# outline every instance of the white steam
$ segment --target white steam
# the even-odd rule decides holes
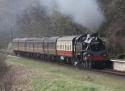
[[[45,7],[47,11],[47,13],[51,13],[55,10],[66,16],[70,17],[74,22],[83,26],[91,30],[99,29],[97,28],[103,23],[105,19],[103,15],[97,2],[97,0],[40,0],[41,5]]]
[[[17,26],[16,23],[17,19],[18,21],[18,16],[19,16],[23,15],[24,11],[30,9],[28,8],[33,7],[39,4],[41,5],[41,9],[42,8],[44,7],[47,12],[47,14],[52,14],[54,10],[55,11],[56,11],[62,14],[62,15],[70,17],[73,21],[74,22],[83,26],[91,30],[94,30],[98,28],[103,22],[105,20],[103,15],[98,4],[96,0],[0,0],[0,31],[3,30],[7,30],[6,28],[10,29],[12,27]]]

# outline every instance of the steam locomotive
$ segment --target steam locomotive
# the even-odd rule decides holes
[[[20,55],[24,56],[33,57],[41,58],[43,60],[49,60],[54,61],[71,64],[77,67],[83,67],[84,69],[101,68],[105,68],[109,66],[109,63],[107,53],[105,48],[105,44],[100,37],[96,34],[83,34],[85,35],[67,36],[47,37],[37,38],[17,38],[13,40],[13,50],[16,55]]]

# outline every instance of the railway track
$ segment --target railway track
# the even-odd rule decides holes
[[[100,70],[96,69],[92,69],[88,70],[90,69],[77,68],[77,69],[82,70],[94,72],[103,73],[112,75],[116,76],[120,76],[125,77],[125,72],[116,71],[112,69],[98,69]],[[53,61],[44,61],[44,60],[41,62],[45,62],[55,64],[62,66],[68,67],[71,68],[75,68],[75,67],[69,64],[61,63]],[[39,61],[41,61],[41,60],[34,58],[35,59]],[[26,58],[26,57],[25,56],[25,58]]]
[[[82,70],[95,72],[108,74],[111,75],[118,76],[125,77],[125,72],[122,72],[111,69],[98,69],[100,70],[96,69],[84,69],[78,68],[76,69]],[[68,64],[61,64],[63,66],[71,68],[75,68],[75,67]],[[60,65],[60,64],[56,63],[56,64]],[[52,62],[51,61],[51,63],[52,63]],[[55,65],[55,62],[54,63]]]
[[[125,77],[125,72],[122,72],[111,69],[105,69],[101,70],[93,70],[95,71],[108,74],[119,76],[121,76]]]
[[[125,77],[125,72],[118,71],[111,69],[85,69],[77,68],[80,70],[90,71],[94,72],[103,73],[115,76]],[[62,64],[62,66],[73,68],[75,68],[75,67],[68,64]]]

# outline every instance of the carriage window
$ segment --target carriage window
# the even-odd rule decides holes
[[[68,49],[70,52],[70,45],[68,45]]]
[[[62,45],[60,45],[60,50],[62,50]]]
[[[60,45],[57,45],[57,49],[59,50],[60,49]]]
[[[61,44],[59,49],[61,50]]]
[[[70,52],[71,47],[70,49],[70,45],[68,45],[68,49]]]
[[[40,48],[41,44],[40,46],[40,42],[36,43],[39,45],[36,47]]]
[[[67,50],[67,45],[65,43],[65,50]]]

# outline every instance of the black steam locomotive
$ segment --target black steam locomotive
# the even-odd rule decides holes
[[[36,57],[40,58],[44,60],[50,60],[55,61],[72,64],[75,66],[80,67],[82,67],[86,69],[99,68],[106,68],[110,65],[109,64],[107,53],[106,51],[104,42],[99,38],[97,34],[83,34],[85,35],[67,36],[51,37],[33,38],[17,38],[13,40],[13,51],[18,55],[22,55],[32,57]]]

